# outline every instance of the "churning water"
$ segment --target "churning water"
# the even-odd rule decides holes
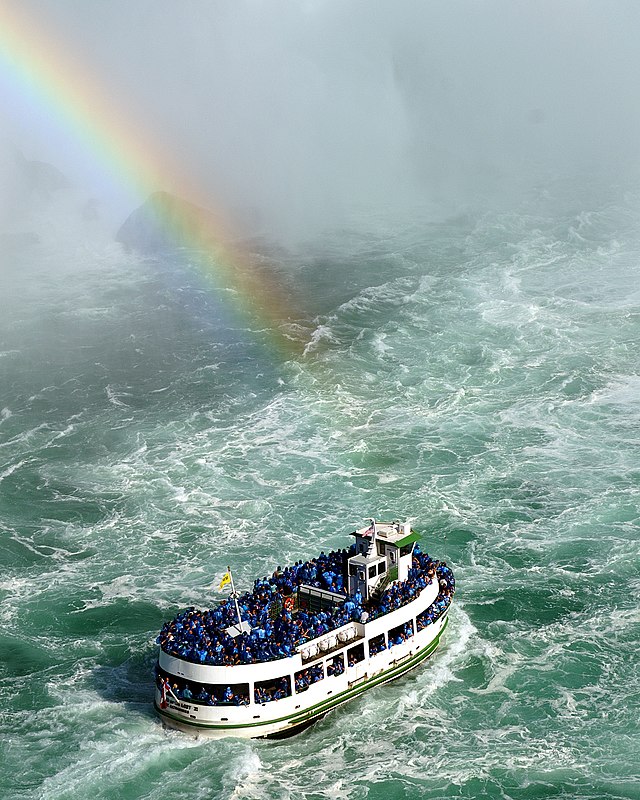
[[[288,264],[298,295],[309,300],[288,335],[301,337],[305,355],[284,356],[261,330],[242,330],[224,292],[211,291],[186,264],[147,262],[107,245],[70,244],[63,236],[7,254],[0,328],[0,528],[2,773],[0,795],[7,799],[194,798],[370,798],[638,798],[638,699],[640,443],[640,193],[620,188],[589,194],[565,188],[541,192],[512,212],[471,215],[437,225],[414,219],[361,237],[346,232],[329,244],[324,256]],[[344,544],[349,530],[368,516],[412,518],[429,552],[454,566],[458,590],[444,644],[431,662],[407,678],[375,689],[290,741],[198,741],[162,729],[152,712],[154,641],[162,622],[183,606],[211,604],[222,571],[231,563],[240,590],[281,564]]]

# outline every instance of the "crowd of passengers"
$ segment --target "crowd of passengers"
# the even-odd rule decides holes
[[[338,676],[344,673],[345,668],[344,665],[344,660],[342,656],[338,654],[327,666],[327,676]]]
[[[417,544],[413,551],[412,566],[409,570],[407,580],[393,583],[383,593],[378,602],[371,610],[369,614],[369,620],[375,619],[399,608],[415,599],[425,587],[438,577],[440,584],[438,597],[442,596],[450,599],[455,589],[455,583],[452,571],[447,567],[446,562],[433,561],[428,555],[421,552]]]
[[[388,632],[388,647],[390,648],[404,643],[414,635],[413,625],[412,621],[409,621]],[[381,635],[369,641],[369,655],[373,656],[387,649],[384,635]]]
[[[232,600],[225,600],[213,609],[201,611],[191,607],[181,612],[171,621],[164,624],[156,641],[166,653],[196,663],[227,666],[271,661],[293,655],[298,646],[353,621],[373,620],[410,602],[434,579],[440,579],[438,601],[446,609],[455,588],[453,574],[444,562],[434,561],[416,545],[413,553],[412,566],[405,581],[391,583],[377,601],[363,606],[362,595],[358,591],[351,595],[345,594],[344,581],[348,559],[356,552],[354,544],[349,550],[336,550],[305,562],[301,561],[283,570],[278,568],[269,579],[256,580],[253,591],[237,597],[241,618],[249,622],[251,630],[232,637],[224,630],[238,623],[235,605]],[[302,583],[342,594],[346,599],[330,609],[312,612],[302,608],[294,612],[285,603]]]
[[[227,686],[223,689],[211,687],[207,690],[206,685],[194,684],[184,681],[178,683],[175,679],[171,682],[157,672],[156,676],[158,688],[162,689],[163,683],[167,693],[179,700],[190,701],[211,706],[230,705],[241,706],[249,704],[248,690],[243,691],[237,687]]]
[[[177,700],[187,701],[210,706],[222,706],[227,705],[244,706],[249,704],[248,684],[241,684],[234,686],[229,685],[224,688],[191,683],[184,680],[179,681],[174,678],[172,683],[167,677],[157,673],[157,686],[161,691],[164,685],[166,694],[171,695]],[[287,675],[269,682],[256,683],[254,687],[254,703],[259,704],[279,700],[291,695],[290,679]],[[313,683],[324,678],[324,672],[321,664],[296,674],[295,685],[297,693],[303,692]]]
[[[243,706],[249,704],[248,686],[244,692],[241,688],[228,686],[223,689],[215,689],[211,686],[209,692],[204,685],[196,685],[185,682],[170,682],[158,674],[157,678],[160,689],[164,681],[168,692],[177,699],[192,701],[212,706],[225,705]],[[434,602],[423,612],[416,617],[417,632],[436,621],[448,606],[455,591],[455,580],[452,572],[444,562],[429,562],[429,571],[433,566],[434,572],[432,578],[437,575],[439,582],[439,592]],[[256,685],[254,689],[254,699],[256,703],[264,703],[288,697],[291,693],[289,680],[286,676],[268,685]],[[321,664],[316,664],[295,674],[295,693],[304,692],[312,684],[324,678],[324,672]],[[388,647],[390,648],[403,643],[413,636],[413,624],[409,621],[388,632]],[[337,655],[327,666],[327,676],[339,676],[345,671],[343,656]],[[369,656],[386,650],[385,637],[381,635],[369,641]],[[414,555],[414,564],[418,561],[418,568],[427,564],[428,557],[420,553]],[[353,667],[359,660],[353,649],[348,658],[348,666]]]
[[[282,699],[291,695],[290,680],[288,676],[284,676],[269,684],[260,684],[256,683],[254,689],[254,699],[256,704],[261,704]]]
[[[423,612],[417,616],[416,620],[417,626],[417,630],[420,631],[437,620],[448,607],[455,591],[455,580],[452,572],[445,562],[441,562],[437,569],[437,576],[439,583],[439,591],[437,596],[433,603]]]
[[[287,567],[282,571],[279,567],[272,577],[279,591],[285,594],[293,593],[302,584],[308,585],[342,594],[346,594],[344,579],[348,559],[355,554],[355,544],[348,550],[344,549],[333,551],[326,555],[323,550],[318,557],[306,562],[298,561],[291,567]],[[267,579],[263,577],[263,581],[255,581],[254,589],[263,584]]]
[[[310,685],[324,678],[324,669],[322,664],[318,664],[302,670],[295,675],[295,688],[296,692],[302,692],[308,689]],[[336,674],[334,670],[333,674]]]
[[[414,635],[412,622],[406,622],[403,626],[399,626],[394,632],[393,634],[389,633],[389,648],[399,645],[403,643]]]

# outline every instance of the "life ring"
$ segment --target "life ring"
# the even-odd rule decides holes
[[[292,611],[294,607],[294,599],[292,595],[285,597],[283,602],[283,606],[286,611]]]

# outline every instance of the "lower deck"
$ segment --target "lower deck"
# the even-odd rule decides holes
[[[393,680],[417,666],[436,649],[447,622],[446,609],[436,621],[425,625],[423,613],[405,617],[399,624],[396,615],[393,626],[380,632],[380,625],[371,626],[372,635],[350,643],[338,650],[303,663],[299,658],[280,661],[282,674],[269,679],[232,683],[233,666],[228,668],[229,685],[197,684],[159,668],[159,682],[169,680],[171,691],[156,690],[155,707],[166,725],[197,735],[214,737],[229,736],[254,737],[284,735],[295,732],[329,711],[372,687]]]

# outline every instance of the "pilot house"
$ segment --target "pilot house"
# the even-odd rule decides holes
[[[406,581],[411,564],[414,545],[420,538],[419,534],[411,531],[410,523],[376,523],[373,519],[369,528],[354,532],[356,543],[356,554],[348,560],[348,592],[352,595],[359,591],[364,601],[379,595],[389,583],[395,580]]]

